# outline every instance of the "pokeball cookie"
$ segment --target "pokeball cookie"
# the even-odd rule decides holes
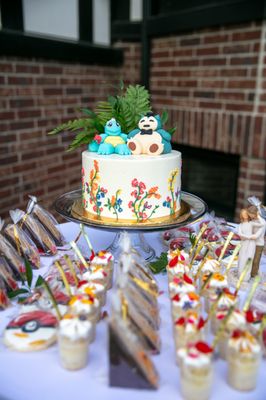
[[[37,311],[32,311],[18,315],[15,319],[11,320],[5,329],[3,336],[4,344],[12,350],[24,352],[42,350],[47,348],[55,342],[57,337],[56,334],[56,330],[58,323],[57,319],[51,312],[36,310]]]

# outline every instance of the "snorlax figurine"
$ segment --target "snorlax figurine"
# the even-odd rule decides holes
[[[151,112],[141,118],[138,124],[139,129],[136,129],[130,132],[127,137],[128,139],[127,144],[133,155],[144,154],[152,155],[156,155],[170,153],[172,149],[171,144],[171,136],[169,132],[165,131],[162,127],[161,119],[159,115],[154,116]]]
[[[127,135],[121,132],[121,127],[119,123],[113,118],[107,122],[103,134],[97,135],[95,136],[93,141],[89,144],[88,149],[89,151],[104,155],[109,155],[115,153],[121,155],[130,155],[131,153],[126,143]]]

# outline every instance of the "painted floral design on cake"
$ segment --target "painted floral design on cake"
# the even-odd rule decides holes
[[[87,182],[85,181],[84,170],[82,172],[82,182],[83,194],[85,193],[89,194],[89,203],[94,205],[93,206],[93,211],[96,212],[97,216],[100,217],[101,213],[103,210],[103,205],[102,203],[107,191],[105,188],[101,187],[99,183],[100,179],[98,160],[94,160],[94,167],[90,172],[89,177],[89,181]],[[85,201],[84,206],[86,207],[88,206],[87,201]]]
[[[155,198],[160,200],[161,196],[158,192],[158,186],[152,187],[148,190],[147,190],[145,183],[134,178],[131,183],[134,190],[130,193],[133,198],[128,204],[128,206],[132,211],[136,218],[137,222],[143,222],[149,220],[153,215],[159,207],[159,205],[152,206],[148,201],[148,199]]]
[[[177,210],[177,204],[179,204],[180,198],[180,190],[175,191],[175,181],[178,175],[179,171],[176,167],[171,173],[169,178],[168,179],[168,189],[170,193],[170,195],[166,197],[166,198],[163,203],[163,206],[169,208],[170,210],[170,215],[174,215]]]
[[[110,198],[107,199],[107,203],[104,206],[108,208],[109,212],[110,211],[112,210],[114,215],[116,216],[116,220],[118,220],[119,216],[118,213],[120,213],[123,211],[122,204],[123,201],[122,200],[119,196],[121,193],[121,189],[117,190],[115,195],[114,195]]]

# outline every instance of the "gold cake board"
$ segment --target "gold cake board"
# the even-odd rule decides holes
[[[82,198],[74,200],[71,210],[71,216],[83,222],[87,222],[89,224],[97,225],[101,226],[106,225],[110,227],[114,227],[134,228],[139,229],[147,227],[152,228],[157,228],[162,225],[171,227],[172,226],[176,226],[176,224],[181,224],[189,218],[191,214],[191,209],[190,205],[183,200],[181,200],[181,205],[179,210],[174,214],[170,216],[164,217],[154,218],[150,220],[139,222],[127,219],[122,219],[116,220],[111,218],[105,217],[101,217],[91,213],[85,210],[82,203]]]
[[[153,219],[150,221],[141,222],[127,221],[121,222],[121,220],[98,219],[95,215],[84,215],[84,208],[82,202],[82,193],[81,188],[70,192],[64,193],[55,200],[54,205],[55,210],[63,217],[68,220],[73,222],[86,224],[86,226],[115,231],[124,230],[138,232],[164,230],[171,229],[183,226],[197,221],[207,212],[208,208],[207,204],[202,199],[195,195],[184,191],[181,192],[181,207],[177,214],[170,217],[158,219]]]

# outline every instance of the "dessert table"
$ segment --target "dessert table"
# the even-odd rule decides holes
[[[152,357],[160,375],[160,385],[158,391],[141,391],[129,389],[109,388],[108,383],[107,325],[104,319],[97,326],[96,341],[91,344],[89,352],[89,363],[85,369],[73,372],[66,371],[60,366],[57,346],[55,345],[44,351],[28,353],[15,352],[8,349],[0,342],[0,400],[52,400],[56,399],[71,400],[77,399],[118,400],[126,400],[158,399],[177,400],[181,399],[179,388],[179,370],[175,363],[174,344],[172,333],[172,325],[170,313],[170,303],[168,299],[167,276],[162,274],[156,277],[163,293],[159,298],[161,322],[161,330],[162,350],[161,354]],[[266,400],[266,362],[263,358],[259,374],[257,389],[251,392],[243,393],[231,389],[226,382],[227,366],[226,362],[222,360],[214,360],[214,379],[211,399],[216,400],[222,399],[235,400]],[[87,228],[93,247],[97,250],[107,247],[115,234],[101,230]],[[3,330],[10,319],[17,314],[17,307],[12,307],[0,313],[0,336],[2,336]],[[68,241],[75,239],[78,233],[79,227],[76,223],[61,224],[62,231]],[[163,248],[159,233],[146,233],[145,238],[156,250],[159,255]],[[43,274],[47,271],[53,260],[51,257],[43,257],[41,271],[34,271],[34,275]],[[111,291],[107,295],[107,306],[103,309],[108,311],[108,303],[110,303]],[[81,248],[86,249],[86,244],[82,240],[78,243]],[[263,269],[266,270],[266,263],[263,259]]]

